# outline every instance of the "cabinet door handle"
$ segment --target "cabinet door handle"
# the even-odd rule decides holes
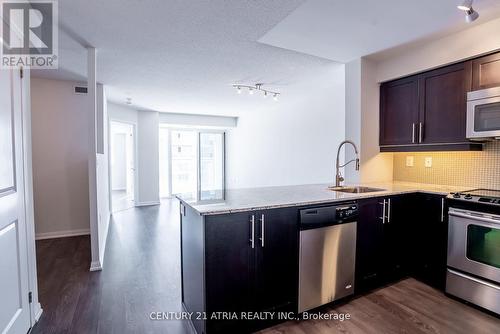
[[[442,204],[441,211],[441,222],[444,222],[444,212],[445,200],[443,197],[441,203]]]
[[[416,139],[415,138],[416,128],[416,124],[414,123],[412,123],[412,143],[415,143]]]
[[[390,197],[387,201],[387,223],[390,223],[391,213],[391,201]]]
[[[386,214],[386,201],[384,198],[383,202],[379,202],[379,204],[383,206],[383,208],[382,217],[379,217],[379,219],[381,219],[383,224],[385,224]]]
[[[423,139],[423,123],[421,122],[419,122],[419,143],[422,143]]]
[[[261,244],[262,249],[264,246],[265,227],[265,217],[263,213],[261,216],[261,238],[260,236]]]
[[[250,240],[251,248],[255,248],[255,215],[252,215],[250,220],[251,226],[251,236]]]

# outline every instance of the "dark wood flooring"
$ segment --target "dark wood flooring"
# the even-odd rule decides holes
[[[409,278],[352,300],[347,303],[333,307],[325,307],[322,312],[345,314],[350,314],[351,319],[342,321],[334,320],[324,320],[290,321],[259,332],[261,334],[277,334],[281,333],[300,334],[360,333],[372,334],[409,333],[422,334],[427,333],[462,334],[496,334],[500,333],[500,319],[464,304],[454,299],[446,297],[443,293],[412,278]]]
[[[180,312],[180,254],[178,204],[174,201],[166,201],[161,206],[132,209],[116,213],[111,221],[103,272],[89,272],[90,260],[90,242],[88,236],[37,241],[37,258],[40,301],[44,310],[41,319],[33,329],[32,333],[118,333],[167,333],[180,334],[189,333],[184,322],[172,320],[154,321],[149,318],[150,312]],[[295,334],[366,333],[500,333],[500,320],[492,316],[447,297],[442,293],[413,279],[408,279],[337,306],[324,308],[326,312],[350,313],[352,319],[344,321],[324,320],[292,321],[261,331],[266,334],[290,333]]]
[[[44,310],[40,320],[34,327],[31,333],[114,333],[118,334],[129,333],[188,333],[183,322],[173,320],[155,321],[149,319],[150,312],[180,312],[180,256],[178,202],[168,201],[161,205],[132,209],[115,213],[110,225],[103,272],[89,272],[90,260],[90,240],[88,236],[36,241],[39,291],[39,298]]]

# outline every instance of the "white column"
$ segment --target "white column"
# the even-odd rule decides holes
[[[99,259],[99,239],[97,199],[97,187],[96,142],[96,117],[97,113],[96,92],[96,49],[92,47],[87,47],[87,82],[88,92],[87,96],[89,105],[89,141],[88,164],[89,186],[90,230],[91,234],[91,262],[90,271],[102,270],[102,265]]]

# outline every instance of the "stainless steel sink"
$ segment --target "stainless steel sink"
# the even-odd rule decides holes
[[[329,187],[330,190],[335,191],[349,193],[366,193],[373,192],[384,191],[385,189],[374,188],[368,187],[359,186],[356,186],[352,187]]]

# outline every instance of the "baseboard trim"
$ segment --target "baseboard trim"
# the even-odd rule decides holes
[[[91,272],[96,271],[100,271],[102,270],[102,266],[100,262],[101,261],[92,261],[90,266],[90,270]]]
[[[35,323],[38,322],[43,312],[43,310],[40,303],[39,302],[36,308],[37,312],[36,310],[35,317]]]
[[[35,236],[35,240],[40,240],[58,238],[69,237],[86,235],[90,235],[90,229],[76,229],[78,230],[63,231],[51,232],[41,233],[37,233]]]
[[[146,206],[160,205],[160,201],[150,201],[148,202],[136,202],[135,206],[137,207]]]

